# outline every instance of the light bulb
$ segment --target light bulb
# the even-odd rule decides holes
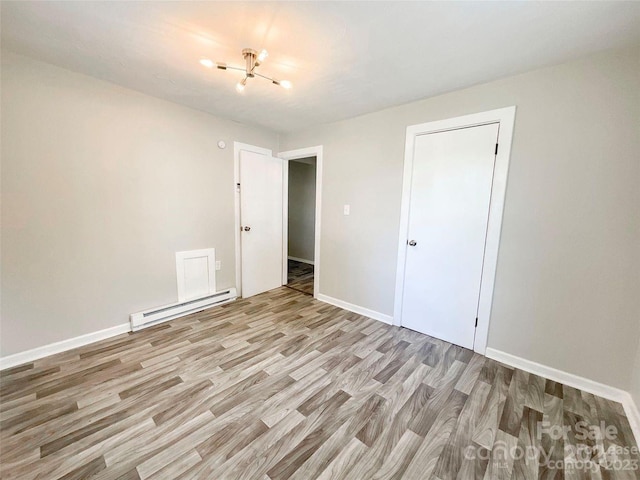
[[[202,65],[208,68],[213,68],[214,64],[214,63],[212,60],[208,59],[204,58],[206,59],[201,59],[200,62]]]
[[[263,62],[268,56],[268,52],[267,51],[263,49],[259,54],[257,58],[257,59],[259,62]]]
[[[282,80],[279,82],[280,86],[281,86],[286,89],[291,89],[292,87],[292,85],[290,81],[286,80]]]
[[[245,86],[242,82],[238,82],[236,85],[236,90],[239,92],[243,92],[245,88]]]

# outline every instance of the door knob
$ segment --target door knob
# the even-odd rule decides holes
[[[414,240],[410,240],[408,243],[409,246],[416,246],[417,244],[418,243]]]
[[[251,230],[251,228],[252,227],[246,226],[242,229],[246,232],[247,232]]]

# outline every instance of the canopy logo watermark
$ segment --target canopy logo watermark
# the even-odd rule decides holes
[[[637,446],[623,446],[618,443],[618,429],[613,425],[607,425],[605,421],[595,426],[581,420],[572,426],[551,425],[547,420],[537,423],[535,444],[523,445],[521,441],[515,446],[508,442],[499,440],[494,443],[491,451],[473,444],[464,449],[464,458],[468,460],[491,460],[496,468],[512,468],[515,462],[523,462],[527,465],[536,464],[549,470],[594,472],[601,471],[639,471],[640,467],[638,458],[639,450]]]

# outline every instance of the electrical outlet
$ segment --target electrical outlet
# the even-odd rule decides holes
[[[343,211],[345,216],[351,215],[350,214],[350,205],[346,204],[348,205],[344,205],[344,207]]]
[[[216,271],[222,270],[221,269],[221,260],[220,262],[219,260],[215,262],[215,267]]]

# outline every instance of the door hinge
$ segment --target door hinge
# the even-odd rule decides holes
[[[475,326],[477,329],[478,323],[478,317],[476,317],[475,322]]]
[[[495,148],[495,154],[496,156],[498,152],[498,148],[499,144],[497,143],[496,143]]]

